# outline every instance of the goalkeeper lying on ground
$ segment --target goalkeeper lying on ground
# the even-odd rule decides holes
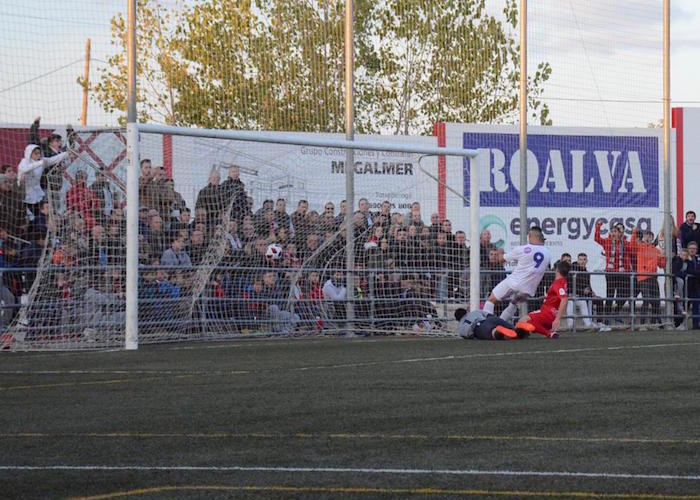
[[[497,340],[524,338],[528,336],[530,331],[534,330],[534,326],[527,323],[518,325],[519,329],[516,333],[515,326],[499,317],[478,309],[473,311],[468,314],[465,309],[461,308],[456,310],[454,314],[455,318],[459,322],[458,329],[458,333],[461,337],[466,339]]]

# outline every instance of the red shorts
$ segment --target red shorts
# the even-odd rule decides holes
[[[556,311],[549,308],[545,308],[528,313],[530,320],[529,322],[535,327],[535,331],[544,335],[550,335],[552,324],[556,317]]]

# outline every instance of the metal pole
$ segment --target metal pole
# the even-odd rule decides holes
[[[469,159],[470,168],[469,172],[470,178],[470,269],[470,310],[474,311],[480,308],[480,256],[479,223],[480,199],[478,168],[476,159]],[[490,154],[485,151],[483,154]]]
[[[346,302],[347,335],[353,334],[354,307],[354,220],[354,149],[346,149],[345,168],[346,190],[346,212],[345,217],[346,239],[346,287],[347,291]],[[354,22],[354,0],[346,0],[345,7],[345,121],[346,140],[354,141],[354,36],[353,32]]]
[[[127,43],[128,66],[127,123],[127,159],[128,157],[126,196],[127,206],[126,257],[126,304],[125,349],[133,350],[138,348],[138,235],[139,171],[139,156],[136,99],[136,59],[137,55],[136,38],[136,12],[137,0],[128,0]]]
[[[521,0],[520,3],[520,129],[519,133],[520,145],[519,157],[520,159],[520,179],[519,184],[520,188],[520,244],[523,245],[527,243],[527,233],[529,228],[527,222],[527,0]]]
[[[85,60],[83,82],[83,98],[82,102],[81,125],[87,125],[87,112],[88,104],[89,82],[90,59],[91,49],[91,39],[87,38],[85,53]]]
[[[664,141],[664,221],[665,247],[665,276],[664,280],[667,318],[672,318],[673,310],[672,244],[673,240],[671,218],[671,126],[670,117],[671,113],[670,90],[670,0],[664,0],[663,7],[664,36],[663,47],[663,89],[664,95],[663,99],[664,107],[663,111]]]

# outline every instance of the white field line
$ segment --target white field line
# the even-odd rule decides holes
[[[129,465],[114,466],[106,465],[0,465],[0,471],[56,471],[60,472],[75,471],[118,471],[137,472],[161,471],[216,472],[252,472],[353,474],[415,475],[489,476],[589,478],[643,480],[669,480],[700,481],[700,474],[687,475],[592,472],[560,471],[537,471],[458,469],[425,469],[379,468],[325,467],[307,467],[285,466],[272,467],[264,466],[191,466],[183,465],[161,466]]]
[[[365,367],[398,364],[462,360],[467,359],[512,357],[593,352],[665,348],[676,347],[699,346],[700,342],[682,342],[678,343],[650,344],[588,348],[554,349],[527,351],[488,353],[483,353],[412,358],[323,365],[315,365],[292,367],[279,367],[272,369],[234,370],[194,370],[190,371],[186,370],[0,370],[0,375],[103,375],[107,374],[126,375],[144,374],[151,375],[193,375],[220,376],[274,372],[278,373],[284,371],[290,372],[350,368],[361,368]]]

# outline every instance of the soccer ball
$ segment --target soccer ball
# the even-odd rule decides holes
[[[272,260],[277,260],[281,258],[283,251],[282,247],[278,243],[273,243],[267,246],[266,255],[267,259]]]

